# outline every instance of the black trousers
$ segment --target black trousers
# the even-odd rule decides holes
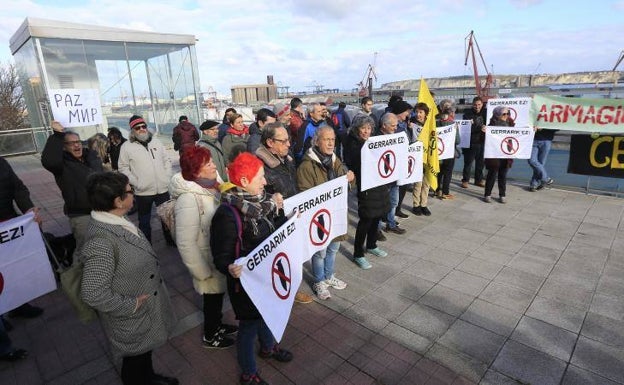
[[[366,241],[366,249],[373,249],[377,247],[376,243],[379,223],[382,218],[360,218],[357,225],[354,243],[354,258],[363,257],[365,252],[364,245]]]
[[[152,351],[151,351],[135,356],[123,356],[121,372],[122,383],[125,385],[150,385],[154,374],[152,363]]]
[[[446,195],[450,193],[450,183],[452,178],[452,174],[455,161],[454,157],[449,159],[445,159],[440,162],[440,171],[438,175],[438,190],[442,190],[442,193]]]
[[[138,209],[139,228],[150,242],[151,244],[151,221],[152,207],[154,204],[157,206],[169,200],[169,194],[166,192],[161,194],[140,196],[135,196],[136,202]],[[163,233],[167,243],[174,243],[169,232],[161,222]]]
[[[397,206],[396,211],[401,211],[402,203],[403,200],[410,185],[411,184],[405,184],[407,185],[403,185],[399,186],[399,195],[398,202]]]
[[[507,160],[502,158],[499,162],[499,168],[489,168],[486,179],[485,191],[484,196],[491,196],[492,191],[496,180],[498,179],[499,197],[506,197],[506,179],[507,173],[509,169],[507,166]]]
[[[206,339],[211,339],[217,331],[221,324],[223,315],[222,311],[223,303],[224,293],[218,293],[216,294],[203,294],[203,304],[204,326],[204,335]]]
[[[474,180],[475,184],[483,180],[484,156],[484,145],[479,143],[480,144],[471,144],[471,148],[463,148],[462,152],[464,156],[464,162],[462,182],[469,182],[471,169],[473,161],[475,165],[474,176]]]

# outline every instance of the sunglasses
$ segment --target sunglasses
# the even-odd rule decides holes
[[[142,129],[147,129],[147,126],[144,124],[140,124],[135,126],[134,125],[133,130],[138,131]]]

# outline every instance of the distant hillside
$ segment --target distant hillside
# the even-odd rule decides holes
[[[553,74],[523,75],[495,75],[493,87],[495,88],[541,86],[550,85],[573,84],[601,84],[612,83],[616,80],[620,82],[624,81],[624,72],[620,71],[601,71],[597,72],[581,72],[575,73]],[[432,78],[425,78],[430,89],[453,88],[474,88],[475,85],[473,76],[454,76],[456,77]],[[386,83],[381,86],[379,90],[394,90],[398,89],[407,90],[418,90],[420,79],[411,79]],[[483,82],[485,77],[480,80]]]

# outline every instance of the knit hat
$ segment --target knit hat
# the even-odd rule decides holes
[[[278,119],[285,114],[289,112],[291,107],[290,104],[282,103],[276,103],[273,108],[273,111],[276,115]]]
[[[392,107],[391,112],[397,115],[402,113],[408,110],[412,109],[412,107],[408,102],[401,100],[402,101],[397,101]]]
[[[217,126],[220,124],[216,121],[212,120],[207,120],[201,124],[199,128],[202,131],[208,130],[215,126]]]
[[[137,115],[133,115],[129,120],[129,125],[131,129],[135,126],[142,123],[143,124],[147,125],[143,118],[141,116]]]

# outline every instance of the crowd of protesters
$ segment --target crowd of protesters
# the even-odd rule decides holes
[[[444,201],[455,198],[449,190],[455,159],[465,155],[461,187],[467,188],[474,162],[474,185],[485,188],[483,200],[489,203],[494,185],[498,180],[499,202],[506,203],[506,175],[513,162],[507,159],[484,159],[483,151],[486,116],[482,100],[478,96],[463,117],[472,123],[469,148],[456,149],[455,157],[441,161],[437,190],[432,192],[426,180],[410,185],[385,184],[362,191],[361,147],[372,136],[405,132],[410,144],[416,142],[427,119],[435,119],[437,127],[454,123],[455,107],[452,100],[441,100],[438,116],[429,116],[430,108],[422,102],[413,106],[394,95],[381,116],[375,115],[371,97],[362,98],[359,111],[350,115],[342,102],[332,113],[323,102],[305,106],[300,98],[258,110],[255,121],[248,127],[234,108],[227,108],[222,122],[207,119],[196,128],[186,116],[181,116],[171,138],[180,156],[180,172],[172,175],[172,164],[162,142],[151,133],[144,118],[134,114],[129,120],[130,138],[124,138],[119,127],[109,127],[108,135],[95,134],[85,148],[78,134],[55,122],[42,154],[42,165],[53,174],[64,199],[64,206],[77,246],[76,259],[84,263],[82,299],[98,312],[113,353],[120,361],[123,384],[177,384],[179,380],[155,373],[152,363],[152,351],[166,341],[176,321],[152,243],[151,224],[153,208],[175,199],[173,224],[161,223],[165,239],[170,246],[176,246],[197,293],[202,297],[204,322],[201,344],[208,349],[222,349],[236,345],[241,384],[266,384],[257,371],[254,346],[256,338],[260,341],[259,356],[287,363],[294,354],[280,347],[240,282],[242,268],[233,262],[251,251],[286,220],[282,200],[333,179],[346,176],[357,206],[358,218],[353,245],[353,263],[363,270],[374,266],[366,257],[386,258],[390,254],[377,244],[386,240],[385,233],[401,236],[407,232],[397,221],[410,217],[402,208],[406,192],[412,191],[412,215],[431,216],[427,200],[430,194]],[[331,299],[330,289],[343,290],[349,285],[337,277],[334,265],[346,233],[332,240],[326,248],[310,256],[311,288],[319,300]],[[39,212],[30,200],[28,190],[4,159],[0,158],[1,201],[0,222],[17,216],[13,202],[21,212]],[[534,192],[553,182],[544,168],[552,133],[542,132],[529,162],[534,171],[529,190]],[[6,332],[11,326],[0,318],[0,359],[12,361],[26,358],[27,351],[13,347]],[[514,126],[508,108],[496,107],[489,125]],[[223,324],[223,306],[226,290],[239,324]],[[25,304],[11,312],[15,316],[36,317],[44,310]],[[295,301],[309,304],[314,298],[299,290]],[[126,218],[133,208],[138,211],[138,227]]]

